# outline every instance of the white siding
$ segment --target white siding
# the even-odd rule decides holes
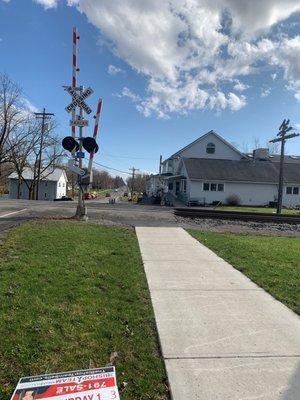
[[[189,186],[190,190],[189,194],[191,199],[197,199],[202,202],[205,197],[205,203],[211,203],[214,201],[222,201],[225,205],[227,197],[233,194],[239,197],[242,205],[268,205],[270,201],[275,201],[277,198],[278,188],[276,184],[243,183],[226,182],[218,181],[206,181],[210,183],[224,183],[224,192],[212,191],[203,191],[203,181],[191,181]],[[300,195],[286,195],[284,187],[283,204],[284,206],[289,207],[300,205]]]
[[[179,152],[173,159],[169,159],[165,161],[162,168],[162,172],[165,173],[169,172],[176,175],[181,159],[182,158],[195,158],[218,159],[239,160],[242,158],[240,154],[221,140],[213,133],[209,133],[207,136],[205,135],[198,141],[189,147]],[[206,148],[208,143],[215,143],[215,153],[211,154],[206,152]]]
[[[66,196],[66,188],[67,182],[66,182],[64,174],[63,174],[58,182],[54,181],[41,181],[39,185],[39,193],[38,200],[52,200],[58,197]],[[13,199],[17,199],[18,183],[18,179],[10,179],[9,198]],[[29,199],[29,191],[27,185],[23,182],[20,188],[20,199]],[[31,181],[28,181],[29,186]],[[58,185],[60,181],[60,186]]]
[[[66,196],[66,187],[67,185],[64,174],[62,174],[58,182],[56,182],[56,198],[61,198],[62,196]]]
[[[241,155],[230,147],[225,144],[225,143],[212,133],[206,136],[201,140],[200,140],[187,149],[183,150],[180,154],[181,157],[190,158],[205,158],[220,159],[237,160],[241,160]],[[208,143],[215,143],[215,154],[210,154],[206,153],[206,147]]]

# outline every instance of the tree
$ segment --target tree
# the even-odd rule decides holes
[[[136,174],[134,180],[134,191],[137,192],[146,192],[146,183],[149,176],[148,174]],[[131,188],[132,186],[132,177],[128,177],[126,181],[128,186]]]
[[[21,185],[24,182],[28,189],[29,193],[29,199],[34,199],[36,195],[38,180],[39,154],[42,153],[41,176],[45,178],[53,171],[56,165],[62,161],[63,151],[60,145],[59,141],[54,132],[55,126],[54,122],[49,123],[46,130],[44,132],[43,144],[40,139],[41,135],[41,124],[32,117],[28,116],[21,126],[17,129],[15,134],[8,141],[10,149],[10,159],[14,166],[18,177],[18,198]],[[31,171],[32,179],[26,179],[24,172],[29,169]]]
[[[122,177],[118,176],[116,176],[113,180],[114,189],[115,188],[119,188],[125,186],[125,183]]]
[[[2,164],[9,161],[10,152],[12,148],[9,140],[14,134],[19,127],[23,124],[26,119],[26,115],[22,106],[22,91],[20,87],[9,79],[8,75],[0,75],[0,164]]]

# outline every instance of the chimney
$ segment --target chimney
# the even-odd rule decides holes
[[[267,148],[258,148],[254,150],[253,151],[253,159],[256,160],[269,160],[269,149]]]

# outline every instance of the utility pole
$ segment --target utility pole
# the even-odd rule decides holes
[[[287,132],[291,131],[293,128],[289,126],[289,120],[284,120],[279,128],[279,133],[276,135],[279,137],[269,141],[272,143],[281,142],[281,148],[280,163],[279,176],[278,193],[277,210],[277,214],[281,214],[282,209],[283,187],[283,182],[284,174],[283,176],[284,168],[284,160],[285,144],[286,140],[299,136],[299,134],[293,133],[287,135]]]
[[[42,120],[41,129],[40,146],[38,160],[38,167],[37,180],[35,197],[38,201],[39,185],[41,177],[41,166],[42,156],[42,152],[44,141],[44,134],[46,126],[45,122],[47,118],[48,119],[52,119],[50,117],[55,115],[52,113],[47,113],[44,107],[42,113],[34,113],[37,119],[41,119]]]
[[[134,186],[135,172],[140,170],[138,169],[137,169],[133,167],[132,168],[128,170],[132,171],[132,175],[131,190],[131,198],[133,199]]]

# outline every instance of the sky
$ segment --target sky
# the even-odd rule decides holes
[[[258,141],[262,147],[278,133],[278,128],[284,118],[289,118],[296,130],[300,130],[300,0],[50,0],[0,0],[0,73],[5,73],[23,87],[24,105],[31,111],[41,110],[44,106],[48,112],[53,112],[58,123],[58,133],[62,138],[70,134],[69,115],[65,110],[71,99],[61,86],[71,84],[72,27],[76,26],[80,36],[78,55],[80,70],[77,83],[94,88],[94,94],[85,101],[95,111],[98,98],[103,98],[103,109],[98,143],[100,148],[96,158],[97,163],[125,172],[133,166],[144,172],[158,171],[159,156],[167,157],[208,131],[213,130],[243,151],[251,150]],[[287,143],[287,153],[300,155],[300,139],[296,138]],[[90,125],[85,134],[92,135],[93,122],[90,118]],[[119,174],[111,168],[110,173]]]

